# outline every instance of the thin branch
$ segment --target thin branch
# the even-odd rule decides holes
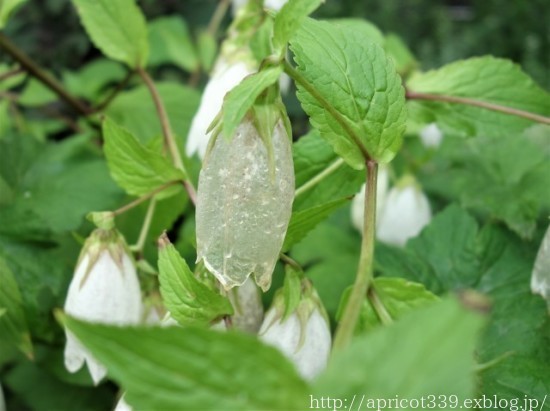
[[[177,181],[173,181],[165,184],[146,194],[127,204],[112,212],[113,216],[117,216],[122,214],[137,206],[146,201],[167,188],[174,185],[180,182],[179,180]]]
[[[138,240],[134,248],[140,257],[142,257],[143,250],[144,248],[146,239],[151,225],[155,210],[156,206],[156,199],[152,198],[149,204],[140,232]]]
[[[520,117],[544,124],[550,124],[550,117],[548,117],[517,109],[492,103],[464,97],[453,96],[437,94],[425,93],[410,91],[406,91],[406,98],[412,100],[425,100],[459,104],[468,105],[499,112]]]
[[[366,178],[367,191],[365,196],[364,211],[363,240],[362,238],[361,250],[356,278],[349,298],[344,310],[343,316],[336,330],[333,346],[335,351],[346,347],[353,336],[358,318],[359,320],[360,311],[373,276],[373,262],[375,237],[376,203],[376,196],[377,174],[378,164],[371,160],[366,162],[367,175]]]
[[[133,70],[129,70],[124,79],[119,83],[117,85],[105,99],[99,104],[93,108],[93,113],[98,112],[104,110],[113,100],[118,94],[120,92],[126,87],[131,79],[135,73]]]
[[[10,77],[15,76],[24,72],[24,71],[21,67],[17,67],[0,74],[0,81],[3,81],[9,78]]]
[[[196,191],[192,183],[186,170],[179,151],[175,138],[173,134],[168,116],[160,95],[153,81],[147,72],[143,68],[139,68],[136,70],[147,86],[153,99],[161,125],[163,133],[165,144],[169,151],[175,167],[181,169],[188,178],[184,181],[184,185],[191,201],[196,205]]]
[[[29,73],[58,95],[65,102],[76,111],[82,115],[86,116],[91,113],[91,109],[87,105],[70,94],[59,81],[44,71],[28,56],[20,50],[2,33],[0,33],[0,48],[3,49]]]
[[[224,17],[226,13],[229,6],[230,0],[220,0],[211,18],[207,28],[207,31],[210,35],[215,36]]]
[[[326,168],[316,175],[311,179],[295,190],[295,198],[312,188],[341,167],[344,163],[344,160],[341,158],[339,158],[336,160]]]
[[[393,320],[391,316],[384,305],[374,287],[371,287],[367,293],[367,297],[378,317],[383,325],[387,326],[392,324]]]

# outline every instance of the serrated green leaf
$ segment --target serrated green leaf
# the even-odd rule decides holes
[[[28,0],[2,0],[0,3],[0,29],[4,28],[11,14],[21,5]]]
[[[130,68],[144,67],[148,58],[149,48],[146,23],[144,15],[136,4],[134,0],[72,0],[81,19],[81,21],[94,44],[109,58],[126,63]]]
[[[192,41],[187,24],[180,16],[170,16],[157,18],[148,24],[150,49],[149,64],[154,66],[159,64],[170,63],[177,65],[183,69],[193,73],[199,66],[199,60]]]
[[[317,225],[337,209],[349,202],[350,198],[343,198],[302,210],[293,212],[290,221],[282,248],[283,251],[287,251],[295,244],[301,240]]]
[[[297,374],[294,368],[282,354],[275,349],[261,344],[255,337],[233,332],[224,333],[192,327],[146,328],[122,328],[88,324],[65,316],[63,322],[108,370],[110,376],[122,385],[126,393],[125,399],[135,410],[158,409],[181,409],[182,405],[190,409],[213,410],[252,410],[261,409],[286,410],[304,408],[308,400],[306,384]]]
[[[286,3],[276,15],[274,23],[274,30],[273,43],[275,50],[281,54],[285,53],[287,44],[299,28],[303,20],[320,6],[325,0],[291,0]]]
[[[550,184],[550,175],[547,170],[550,154],[545,150],[548,145],[549,132],[543,130],[542,141],[531,140],[526,136],[515,135],[492,137],[483,136],[465,143],[462,139],[446,139],[435,162],[422,174],[422,183],[428,190],[446,198],[458,200],[462,205],[483,215],[505,222],[508,227],[526,239],[532,238],[540,213],[550,206],[550,196],[547,191]]]
[[[487,56],[455,62],[436,70],[417,74],[411,77],[407,83],[408,91],[468,98],[485,103],[489,103],[521,110],[545,116],[550,116],[550,95],[539,86],[515,64],[508,60]],[[530,120],[516,116],[465,104],[456,104],[425,100],[427,101],[409,101],[411,118],[418,118],[428,122],[436,121],[443,130],[465,136],[488,136],[500,137],[504,135],[515,135],[534,123]]]
[[[405,129],[406,111],[403,86],[391,60],[387,58],[381,47],[373,43],[365,42],[360,32],[347,27],[340,27],[333,24],[306,19],[291,44],[298,71],[312,88],[308,90],[298,81],[298,97],[312,124],[333,147],[335,152],[354,168],[363,170],[365,163],[365,151],[371,158],[383,163],[391,161],[400,147]]]
[[[138,196],[144,195],[164,185],[187,178],[182,171],[174,167],[166,157],[146,148],[129,132],[108,118],[103,122],[104,151],[109,167],[111,175],[118,185],[124,189],[128,194]],[[172,195],[177,191],[172,188],[158,194],[159,197]]]
[[[358,393],[367,393],[370,399],[383,398],[395,398],[396,393],[401,398],[419,398],[430,395],[455,395],[462,400],[475,396],[474,359],[474,348],[483,321],[481,317],[465,310],[453,299],[442,301],[421,309],[413,311],[391,326],[380,328],[370,334],[355,338],[347,349],[335,353],[325,373],[320,376],[313,387],[314,394],[347,399],[348,403]],[[440,402],[436,409],[450,409],[452,405],[443,406]]]
[[[398,320],[405,315],[414,309],[426,306],[439,300],[439,298],[425,288],[423,284],[409,281],[401,278],[378,277],[373,280],[372,287],[380,304],[391,320]],[[360,316],[355,330],[356,334],[367,332],[383,324],[379,314],[376,310],[371,298],[365,298],[361,308]],[[337,315],[337,320],[339,320],[347,303],[351,289],[351,287],[344,292]]]
[[[282,72],[282,66],[273,66],[256,73],[248,76],[242,81],[225,96],[222,110],[223,114],[223,134],[227,137],[232,137],[236,129],[261,93],[267,88],[277,81]]]
[[[63,82],[71,93],[77,96],[85,98],[93,101],[97,101],[104,94],[106,86],[111,83],[120,83],[127,73],[124,66],[117,62],[103,58],[99,58],[85,65],[77,71],[68,71],[63,73]]]
[[[33,356],[33,348],[22,304],[22,299],[18,285],[11,271],[2,258],[0,258],[0,305],[5,311],[5,315],[0,316],[0,334],[1,338],[9,341],[30,358]]]
[[[294,210],[298,211],[328,203],[335,199],[351,196],[358,192],[366,177],[364,173],[353,169],[343,162],[334,152],[331,146],[320,136],[318,131],[312,130],[306,135],[301,137],[293,146],[293,157],[297,190],[293,206]]]
[[[161,238],[159,248],[159,270],[160,290],[166,307],[175,320],[184,325],[206,325],[224,315],[230,315],[234,312],[231,304],[227,298],[214,291],[198,280],[173,245]]]

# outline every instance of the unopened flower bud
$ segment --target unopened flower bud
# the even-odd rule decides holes
[[[203,159],[212,133],[207,132],[210,125],[221,110],[225,95],[248,75],[253,73],[253,65],[245,61],[239,60],[229,62],[225,57],[221,56],[218,60],[213,71],[212,76],[204,90],[199,108],[193,119],[188,136],[186,146],[186,152],[189,157],[198,152],[199,157]]]
[[[380,241],[399,246],[404,246],[407,240],[418,235],[424,226],[430,222],[432,217],[431,208],[427,197],[421,190],[412,178],[407,177],[390,190],[378,217],[376,236]]]
[[[213,146],[205,158],[199,178],[196,213],[197,261],[203,260],[206,268],[215,275],[226,290],[243,284],[252,273],[256,282],[265,292],[270,286],[272,273],[280,252],[290,219],[294,194],[294,176],[290,137],[281,117],[282,113],[263,111],[273,122],[266,122],[262,115],[257,116],[251,112],[242,121],[231,140],[222,135],[217,136]]]
[[[137,324],[141,321],[142,311],[141,291],[134,264],[128,252],[123,238],[117,231],[97,229],[90,236],[85,243],[69,288],[64,308],[68,314],[82,320],[99,323],[120,325]],[[81,344],[70,331],[66,331],[67,339],[65,350],[65,366],[71,372],[76,372],[86,362],[93,381],[96,385],[106,374],[106,370]]]
[[[419,135],[421,140],[424,146],[428,148],[435,148],[439,147],[442,141],[443,137],[443,133],[439,128],[436,123],[432,123],[421,129]]]
[[[550,308],[550,226],[549,226],[542,241],[535,260],[531,278],[531,289],[533,293],[541,295],[548,303]]]
[[[259,336],[262,341],[279,349],[285,356],[291,360],[300,374],[307,380],[311,380],[325,369],[328,361],[331,345],[331,336],[329,324],[326,313],[314,289],[310,286],[303,294],[301,300],[296,309],[285,317],[285,304],[283,294],[279,292],[275,297],[272,306],[268,311],[259,332]]]

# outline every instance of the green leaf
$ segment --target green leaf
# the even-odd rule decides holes
[[[33,107],[45,105],[54,102],[58,100],[58,96],[41,82],[32,77],[21,94],[17,102],[25,106]]]
[[[153,138],[162,134],[161,125],[156,112],[155,106],[148,89],[144,86],[140,86],[131,90],[120,93],[107,109],[106,114],[118,124],[126,128],[143,143],[147,143]],[[174,132],[180,143],[180,151],[183,146],[183,140],[187,135],[191,122],[200,102],[200,95],[196,90],[174,82],[157,82],[156,86],[165,106]]]
[[[262,345],[255,337],[233,332],[224,333],[192,327],[146,328],[122,328],[88,324],[66,317],[62,321],[108,370],[111,377],[121,384],[126,392],[126,401],[137,410],[154,409],[160,410],[181,409],[183,403],[188,409],[217,410],[269,409],[284,410],[303,408],[307,399],[306,383],[301,379],[286,358],[274,348]]]
[[[294,201],[293,208],[298,211],[328,203],[339,198],[351,196],[358,192],[365,179],[365,173],[353,169],[343,162],[334,152],[331,146],[320,136],[318,131],[312,130],[306,135],[301,137],[293,146],[293,157],[296,181],[296,197]]]
[[[186,178],[183,172],[173,166],[167,158],[145,147],[129,132],[116,124],[112,120],[106,119],[103,124],[104,150],[112,177],[128,194],[139,196],[147,194],[156,189],[171,182],[180,181]],[[158,194],[164,196],[175,194],[175,190],[171,189]]]
[[[282,66],[273,66],[265,69],[257,73],[248,76],[244,79],[225,96],[222,110],[223,112],[223,134],[227,137],[232,137],[236,129],[261,93],[268,87],[277,82],[282,72]]]
[[[209,32],[206,30],[199,32],[198,39],[197,38],[198,53],[201,65],[204,71],[208,72],[212,69],[217,53],[218,49],[218,45],[215,37]]]
[[[160,290],[165,304],[172,317],[182,325],[205,325],[225,315],[230,315],[234,312],[231,304],[227,298],[214,291],[198,280],[175,248],[165,236],[159,240],[159,270]]]
[[[512,108],[550,117],[550,95],[533,82],[517,65],[507,60],[486,56],[455,62],[436,70],[418,74],[411,77],[407,84],[409,91],[416,92],[461,97]],[[487,136],[501,137],[505,135],[514,135],[533,124],[532,121],[520,117],[468,105],[429,101],[409,101],[411,117],[428,122],[436,121],[443,130],[465,136]]]
[[[304,238],[308,233],[337,209],[349,202],[350,198],[346,197],[306,209],[298,211],[292,213],[289,225],[282,248],[283,251],[287,251],[295,244]]]
[[[304,19],[319,7],[325,0],[290,0],[280,10],[275,17],[273,43],[275,50],[279,52],[282,56],[286,51],[286,47],[288,42],[300,27]]]
[[[302,293],[302,289],[301,272],[289,264],[285,265],[285,274],[283,286],[284,308],[284,312],[281,321],[285,321],[296,309],[301,301]]]
[[[149,32],[149,42],[150,46],[149,64],[154,66],[159,64],[172,63],[190,72],[195,71],[199,66],[199,60],[192,41],[187,24],[180,16],[159,17],[148,24]]]
[[[315,396],[326,396],[350,400],[359,393],[367,393],[368,399],[387,398],[418,398],[435,395],[435,401],[440,400],[439,395],[455,395],[462,400],[475,397],[475,381],[473,369],[475,344],[483,321],[479,316],[465,310],[454,300],[450,299],[413,311],[391,326],[380,328],[370,334],[355,338],[347,349],[335,353],[325,373],[320,376],[313,388]],[[437,409],[451,409],[450,405],[445,406],[438,402]],[[365,402],[368,408],[376,409]]]
[[[118,83],[122,81],[126,74],[125,68],[119,63],[104,58],[100,58],[90,62],[75,72],[63,72],[63,82],[71,93],[77,96],[85,98],[94,101],[98,101],[105,92],[105,88],[111,83]]]
[[[26,355],[31,359],[33,355],[33,349],[31,339],[22,305],[22,298],[17,283],[14,278],[13,274],[3,259],[0,258],[0,307],[5,309],[6,314],[0,317],[0,334],[2,338],[10,341],[22,351]]]
[[[365,150],[371,158],[383,163],[390,162],[400,147],[405,129],[406,111],[403,86],[391,60],[387,58],[382,48],[374,43],[365,42],[360,32],[349,27],[341,27],[333,24],[306,19],[291,44],[298,71],[305,83],[298,82],[298,97],[312,124],[350,166],[356,169],[363,169],[365,162]]]
[[[409,281],[402,278],[378,277],[373,280],[372,286],[378,300],[381,305],[391,320],[398,320],[405,315],[414,309],[426,306],[439,300],[439,298],[425,288],[423,284]],[[356,327],[356,333],[362,333],[367,332],[383,324],[379,314],[376,310],[371,298],[365,298],[361,310],[359,320]],[[349,298],[351,287],[344,292],[337,315],[338,320],[341,316]]]
[[[0,175],[12,190],[10,202],[0,207],[0,232],[20,239],[37,240],[47,240],[54,234],[76,229],[81,225],[86,214],[92,211],[113,209],[122,199],[122,193],[110,178],[105,160],[98,155],[97,146],[86,136],[74,136],[61,142],[40,143],[28,135],[9,135],[0,140]]]
[[[109,58],[125,63],[132,68],[144,67],[148,58],[149,48],[146,23],[144,15],[133,0],[73,0],[83,25],[94,44]]]
[[[0,29],[4,28],[10,16],[19,6],[28,0],[2,0],[0,3]]]
[[[550,183],[550,175],[547,170],[550,154],[547,150],[548,144],[548,130],[542,132],[541,141],[525,136],[516,135],[492,137],[480,137],[466,143],[461,139],[446,138],[438,156],[431,166],[426,168],[422,176],[422,184],[430,191],[449,199],[456,199],[464,206],[482,215],[504,222],[511,229],[524,238],[532,238],[541,212],[550,207],[550,198],[547,194]]]

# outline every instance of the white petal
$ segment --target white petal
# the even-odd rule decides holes
[[[263,306],[260,292],[254,281],[249,277],[242,286],[234,288],[229,294],[229,298],[234,308],[234,314],[232,317],[232,322],[234,327],[239,330],[251,333],[257,333],[262,323],[263,317]]]
[[[122,396],[116,406],[114,410],[115,411],[133,411],[132,407],[124,401],[124,396]]]
[[[550,305],[550,226],[549,226],[542,241],[536,257],[531,279],[531,289],[533,293],[541,295]]]
[[[6,407],[5,403],[4,396],[1,384],[0,385],[0,411],[6,411]]]
[[[271,284],[271,276],[282,246],[290,218],[294,193],[294,176],[290,141],[282,122],[278,123],[274,129],[272,141],[274,154],[275,176],[270,173],[266,148],[252,122],[246,120],[238,126],[235,136],[230,142],[221,135],[218,139],[200,171],[196,213],[197,250],[198,260],[202,259],[208,270],[214,274],[226,289],[243,284],[252,272],[255,276],[256,282],[265,292]]]
[[[65,311],[72,316],[91,322],[120,325],[139,324],[142,314],[142,307],[141,292],[135,267],[127,254],[122,255],[121,265],[117,265],[107,250],[103,250],[87,274],[90,259],[87,254],[78,266],[70,286],[65,304]],[[106,370],[71,334],[67,332],[67,344],[65,350],[65,366],[71,372],[75,372],[82,366],[83,360],[87,363],[91,376],[96,384],[105,376]]]
[[[439,147],[443,138],[443,133],[439,128],[436,123],[431,123],[422,129],[419,134],[422,142],[424,146],[430,148],[430,147],[435,148]]]
[[[431,209],[427,198],[425,194],[413,185],[408,185],[404,187],[395,187],[390,190],[383,208],[380,213],[377,224],[377,238],[382,241],[393,245],[402,246],[411,238],[419,234],[423,227],[427,225],[431,219]]]
[[[246,63],[241,61],[230,64],[222,57],[217,62],[211,78],[206,86],[204,90],[199,108],[193,119],[188,136],[186,146],[186,152],[189,157],[198,152],[199,157],[203,158],[206,151],[211,134],[206,132],[212,122],[221,110],[224,97],[230,90],[240,83],[242,79],[253,72]]]
[[[309,318],[305,327],[303,344],[300,347],[301,327],[301,323],[296,313],[292,314],[282,323],[278,320],[273,323],[276,313],[276,309],[271,309],[267,313],[259,333],[260,339],[264,342],[277,348],[288,358],[292,361],[301,375],[307,380],[311,380],[326,368],[330,352],[331,342],[330,330],[326,320],[319,312],[318,310],[314,310]]]
[[[286,4],[288,0],[264,0],[264,8],[271,10],[278,11]]]

